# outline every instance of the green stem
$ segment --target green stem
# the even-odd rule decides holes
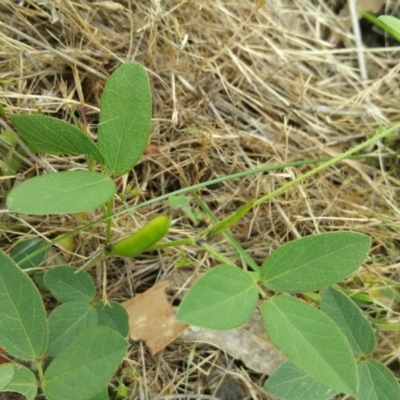
[[[156,245],[152,246],[150,250],[155,250],[167,248],[180,246],[187,245],[193,245],[196,243],[195,242],[194,238],[187,238],[189,239],[184,239],[173,241],[172,241],[165,243],[157,243]]]
[[[93,267],[97,265],[100,262],[109,257],[114,256],[111,254],[105,253],[101,253],[90,260],[76,271],[76,273],[78,273],[83,270],[88,270]]]
[[[44,375],[43,364],[42,360],[38,360],[36,364],[37,369],[39,377],[39,381],[42,383],[44,380]]]
[[[375,328],[379,331],[400,331],[400,324],[392,323],[394,324],[388,323],[384,323],[374,322],[373,324]]]
[[[225,237],[232,246],[236,251],[253,271],[258,272],[260,269],[256,263],[251,257],[236,240],[229,231],[224,231],[223,233]],[[207,215],[214,223],[219,222],[211,210],[205,202],[193,191],[192,193],[195,197],[202,209]]]
[[[230,260],[224,256],[216,250],[211,246],[206,243],[199,243],[201,247],[209,253],[211,254],[217,259],[224,264],[225,264],[236,267],[236,265]]]
[[[109,244],[111,240],[111,227],[112,219],[107,217],[112,217],[113,201],[112,197],[107,203],[106,206],[106,217],[108,218],[106,221],[106,244]]]
[[[270,193],[258,199],[253,199],[238,209],[235,213],[220,221],[213,226],[206,229],[201,233],[201,237],[210,233],[216,235],[227,229],[239,220],[243,216],[253,208],[275,197],[318,173],[326,169],[334,164],[347,158],[353,154],[367,147],[381,139],[382,139],[400,128],[400,122],[391,128],[379,134],[378,134],[362,143],[339,155],[332,158],[308,172],[296,178],[290,182],[282,186]]]
[[[96,225],[107,221],[114,217],[122,215],[125,213],[134,211],[161,201],[167,199],[172,196],[178,196],[198,189],[235,179],[239,179],[251,175],[259,173],[264,173],[281,169],[321,163],[332,159],[330,156],[318,159],[310,159],[295,161],[277,165],[270,165],[225,176],[220,177],[215,179],[177,190],[157,197],[124,209],[112,215],[106,216],[98,220],[88,223],[73,231],[59,237],[39,250],[30,254],[19,262],[25,262],[34,257],[45,249],[49,249],[57,243],[63,240],[73,236]],[[201,232],[200,236],[205,236],[215,227],[211,225],[211,227]],[[353,156],[347,158],[354,159],[364,159],[369,156]],[[394,130],[399,128],[400,124],[398,124],[392,129],[386,131],[386,134],[390,134]],[[379,139],[384,136],[383,134]]]

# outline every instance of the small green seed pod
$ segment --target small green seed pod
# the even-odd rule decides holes
[[[168,233],[171,221],[171,218],[163,215],[153,219],[143,227],[126,238],[123,239],[113,245],[110,253],[127,257],[134,257],[144,252],[153,246]]]

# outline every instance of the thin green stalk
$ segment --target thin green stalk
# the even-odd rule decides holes
[[[73,231],[59,237],[45,246],[40,250],[36,251],[24,258],[21,262],[24,262],[34,257],[40,252],[53,246],[57,243],[63,240],[75,235],[96,225],[107,221],[114,217],[142,208],[163,200],[167,199],[172,196],[178,196],[202,188],[231,180],[240,178],[259,173],[264,173],[281,169],[306,165],[322,163],[334,159],[330,157],[324,157],[324,158],[295,161],[278,165],[266,166],[229,175],[221,177],[205,182],[171,192],[132,206],[111,215],[106,216],[102,218],[84,225],[81,227]],[[215,227],[213,226],[201,232],[200,236],[205,236]],[[353,156],[346,158],[357,159],[363,159],[368,156]],[[385,132],[389,134],[400,126],[398,123],[396,126]],[[377,140],[378,140],[386,135],[381,134]]]
[[[400,331],[400,324],[392,323],[382,323],[374,321],[374,327],[379,331]]]
[[[264,166],[256,169],[243,171],[204,182],[172,192],[163,195],[146,201],[127,208],[111,215],[107,215],[102,218],[84,225],[71,232],[64,234],[43,247],[42,250],[37,250],[26,257],[20,262],[24,262],[36,256],[39,252],[50,248],[61,241],[75,235],[96,225],[107,221],[114,217],[122,215],[125,213],[134,211],[141,208],[161,201],[167,199],[172,196],[177,196],[194,191],[195,190],[219,183],[225,182],[234,179],[238,179],[250,175],[260,173],[273,171],[286,168],[314,164],[325,161],[332,158],[326,157],[327,158],[315,159],[310,159],[291,162],[283,164],[268,166]],[[194,240],[189,243],[194,243]]]
[[[251,257],[236,240],[229,231],[224,231],[223,233],[225,237],[232,246],[241,257],[252,270],[258,273],[260,269],[256,263]],[[194,192],[192,192],[201,208],[214,223],[219,222],[215,216],[211,210],[205,202]]]
[[[367,147],[392,133],[400,128],[400,122],[391,128],[381,133],[376,135],[362,143],[339,155],[327,161],[308,172],[296,178],[290,182],[282,186],[270,193],[258,199],[254,199],[242,206],[233,214],[222,220],[211,227],[204,230],[200,236],[204,236],[210,233],[216,235],[224,231],[234,224],[243,216],[253,208],[275,197],[309,178],[326,169],[332,165],[347,158],[353,154]]]
[[[188,238],[186,239],[182,239],[174,241],[172,241],[164,243],[158,243],[152,247],[151,248],[150,250],[155,250],[167,248],[180,246],[187,245],[193,245],[196,243],[195,242],[194,238]]]
[[[107,217],[106,224],[106,244],[109,244],[111,240],[111,225],[112,221],[111,217],[114,215],[112,215],[113,205],[113,200],[112,198],[107,202],[106,209],[106,219]]]
[[[38,360],[36,364],[37,369],[39,377],[39,381],[42,382],[44,381],[44,373],[43,364],[42,360]]]
[[[88,270],[107,258],[111,256],[104,252],[101,252],[103,253],[97,255],[92,259],[91,259],[81,267],[76,270],[76,273],[78,273],[82,271],[83,270]]]
[[[199,243],[201,247],[209,253],[213,255],[215,258],[224,264],[236,267],[236,266],[233,262],[216,250],[211,246],[206,243]]]

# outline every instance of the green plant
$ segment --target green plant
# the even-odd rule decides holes
[[[359,268],[369,252],[371,241],[368,236],[354,232],[334,232],[306,237],[288,243],[271,253],[259,267],[226,230],[254,207],[270,199],[321,170],[365,147],[370,140],[374,141],[391,135],[395,127],[376,133],[372,138],[337,157],[329,160],[293,181],[258,199],[251,200],[225,219],[217,221],[206,205],[197,197],[199,203],[215,224],[198,235],[196,241],[223,263],[208,271],[190,288],[179,308],[177,317],[184,322],[209,329],[231,329],[244,324],[255,310],[260,296],[265,300],[261,307],[262,321],[271,341],[286,355],[287,359],[265,382],[264,389],[270,394],[282,400],[304,399],[329,400],[341,392],[361,400],[388,400],[400,398],[400,387],[395,375],[382,363],[370,357],[375,347],[375,333],[370,320],[365,316],[357,303],[365,305],[377,304],[376,300],[365,294],[346,290],[337,284]],[[223,232],[227,239],[246,263],[249,270],[241,270],[207,244],[207,239]],[[390,33],[397,32],[400,36],[400,25],[398,19],[381,17]],[[391,328],[385,325],[385,329],[398,329],[398,325]]]
[[[181,196],[169,196],[169,202],[172,209],[181,210],[185,215],[185,216],[191,220],[193,224],[197,226],[203,219],[204,217],[203,213],[199,209],[195,207],[190,207],[190,201],[187,197]]]
[[[398,18],[388,15],[384,15],[377,17],[367,11],[362,12],[363,17],[370,21],[376,26],[389,34],[398,41],[400,41],[400,21]]]
[[[375,346],[375,338],[372,326],[352,299],[336,284],[356,270],[366,257],[370,248],[370,238],[362,234],[353,232],[334,232],[310,236],[287,243],[268,256],[260,268],[251,265],[252,271],[244,271],[231,264],[224,264],[213,268],[197,281],[184,298],[178,310],[178,318],[187,323],[211,329],[232,329],[245,323],[257,306],[260,293],[265,300],[261,308],[263,323],[271,341],[289,358],[266,382],[264,389],[278,398],[287,400],[300,399],[330,399],[339,392],[355,396],[361,400],[370,399],[388,399],[400,398],[400,389],[395,377],[384,364],[369,358]],[[274,296],[267,296],[265,289],[276,292]]]
[[[0,257],[1,268],[0,283],[0,317],[2,322],[0,332],[0,342],[10,356],[33,363],[37,371],[41,389],[48,399],[107,399],[107,384],[120,364],[128,345],[124,337],[129,333],[125,309],[117,303],[111,302],[109,307],[94,298],[95,288],[91,278],[85,271],[75,275],[76,268],[61,266],[52,269],[45,273],[44,280],[46,287],[61,304],[47,317],[40,294],[33,282],[19,267],[13,260],[1,252]],[[30,399],[34,399],[38,391],[38,384],[36,375],[25,366],[14,361],[0,366],[0,390],[18,392]]]
[[[129,171],[136,163],[142,154],[149,140],[151,116],[151,94],[146,71],[139,64],[127,63],[116,69],[107,82],[101,100],[97,145],[79,128],[64,121],[42,115],[10,115],[11,120],[19,135],[33,151],[54,154],[79,155],[84,154],[90,170],[67,171],[43,175],[26,180],[11,190],[7,197],[7,206],[11,212],[30,214],[58,214],[75,213],[93,210],[107,202],[106,217],[112,214],[111,199],[115,192],[115,185],[112,177],[118,177]],[[104,172],[101,173],[94,171],[96,161]],[[109,232],[106,240],[110,241]]]
[[[113,245],[109,254],[121,255],[127,257],[134,257],[148,250],[167,234],[170,226],[171,219],[162,215],[155,218],[149,222],[143,227],[126,238]]]
[[[35,397],[39,388],[48,399],[108,399],[107,384],[119,366],[127,350],[128,318],[124,308],[111,300],[107,305],[95,298],[95,287],[89,274],[68,266],[57,266],[44,273],[36,272],[35,278],[42,290],[49,290],[60,304],[48,317],[39,292],[30,277],[25,273],[44,263],[49,244],[37,238],[20,241],[12,249],[9,257],[0,250],[0,346],[15,360],[0,366],[0,391],[12,391],[21,393],[31,400]],[[146,147],[150,133],[151,113],[151,95],[147,74],[142,66],[127,62],[114,71],[105,86],[101,101],[97,145],[85,133],[86,127],[79,128],[66,122],[43,115],[9,115],[10,120],[31,151],[71,155],[85,154],[89,169],[51,173],[28,179],[13,188],[7,196],[7,205],[10,212],[26,214],[61,214],[85,212],[102,206],[107,222],[104,251],[91,265],[101,259],[117,255],[132,256],[147,250],[165,235],[169,229],[170,219],[164,216],[157,217],[142,229],[111,245],[111,219],[113,215],[113,196],[116,190],[114,179],[128,172],[136,163]],[[37,374],[18,361],[31,361]],[[95,171],[96,163],[102,172]]]
[[[178,317],[192,324],[219,329],[228,329],[244,323],[256,307],[260,295],[266,300],[265,288],[278,294],[264,302],[261,313],[271,340],[290,358],[266,383],[266,390],[281,398],[294,399],[293,395],[281,392],[289,388],[302,398],[328,398],[339,392],[355,394],[361,399],[365,389],[373,393],[380,390],[383,380],[368,382],[370,370],[379,371],[379,375],[397,394],[398,388],[391,372],[375,360],[366,360],[373,348],[374,341],[372,327],[349,297],[334,285],[355,271],[367,255],[371,240],[364,235],[350,232],[339,232],[308,237],[289,243],[276,251],[259,267],[232,237],[227,230],[251,209],[304,180],[394,132],[400,124],[377,134],[365,142],[336,157],[320,160],[307,160],[273,167],[269,166],[196,185],[130,207],[120,212],[128,212],[158,201],[191,192],[213,224],[192,238],[154,245],[168,230],[170,219],[157,217],[140,231],[112,245],[111,232],[112,204],[115,187],[112,177],[117,177],[129,170],[136,162],[147,141],[148,133],[141,135],[131,129],[142,121],[129,126],[132,110],[144,111],[145,119],[150,119],[150,108],[139,103],[147,96],[148,82],[143,86],[144,72],[137,64],[125,64],[114,73],[107,84],[102,98],[99,133],[97,146],[78,129],[61,121],[52,119],[47,130],[48,116],[10,116],[11,120],[32,150],[69,154],[86,154],[90,171],[73,171],[61,172],[30,179],[13,189],[6,200],[10,211],[30,214],[75,213],[90,210],[104,204],[104,218],[90,223],[63,237],[65,238],[100,222],[107,222],[105,251],[86,266],[94,265],[98,260],[118,254],[130,256],[139,254],[134,245],[146,237],[146,242],[140,245],[140,251],[186,244],[198,244],[223,263],[207,272],[189,292],[179,308]],[[255,173],[291,166],[322,163],[315,168],[265,196],[250,201],[225,219],[218,221],[194,191],[198,188]],[[82,334],[102,327],[101,321],[109,319],[96,312],[97,321],[91,308],[100,306],[90,295],[83,295],[79,307],[94,327],[82,329],[81,334],[71,328],[72,335],[66,348],[70,349]],[[222,232],[251,270],[246,272],[238,268],[209,245],[209,239]],[[46,383],[47,370],[41,359],[49,347],[48,341],[30,358],[46,371],[39,375],[39,381],[46,396],[56,398]],[[69,310],[68,300],[59,299],[62,308],[47,323],[50,330],[61,323],[63,309]],[[31,268],[27,262],[50,246],[38,246],[17,262]],[[43,276],[35,278],[54,293],[51,281],[52,269]],[[121,95],[126,89],[129,93],[144,92],[136,100],[136,107]],[[66,144],[60,138],[51,136],[53,131],[72,132]],[[137,134],[141,138],[132,158],[132,147],[127,154],[125,143],[135,142]],[[160,234],[147,236],[154,223]],[[18,366],[13,370],[16,377],[13,382],[21,382]],[[188,217],[189,203],[185,201],[180,203]],[[103,173],[94,172],[95,161],[102,167]],[[353,320],[358,321],[362,329],[355,332]],[[336,346],[338,357],[331,353],[331,344]],[[23,327],[31,329],[33,321],[28,320]],[[0,346],[7,341],[1,339],[2,329],[0,324]],[[126,82],[135,82],[135,91],[129,86]],[[82,283],[72,282],[71,288],[79,287]],[[75,328],[76,316],[70,322]],[[298,335],[301,339],[301,345],[296,344]],[[10,332],[5,330],[4,337],[9,337]],[[142,130],[150,129],[147,122]],[[12,368],[8,365],[4,369],[10,372]],[[6,311],[0,317],[8,318]],[[4,274],[0,264],[0,277]],[[33,117],[32,122],[23,118]],[[346,313],[351,310],[351,319]],[[108,378],[103,383],[104,388]]]

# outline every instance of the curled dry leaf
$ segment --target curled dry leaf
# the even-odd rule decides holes
[[[149,347],[152,354],[158,352],[171,342],[187,329],[187,325],[175,319],[174,312],[165,293],[165,289],[169,286],[169,281],[164,281],[157,284],[145,292],[134,297],[121,304],[126,308],[129,316],[130,338],[133,340],[144,340],[147,346]]]
[[[255,316],[249,320],[246,324],[241,327],[235,329],[224,331],[217,331],[195,327],[192,326],[179,337],[180,340],[187,341],[196,341],[209,343],[223,350],[233,357],[242,361],[246,366],[254,371],[270,375],[286,359],[274,346],[268,339],[263,327],[261,320]]]

